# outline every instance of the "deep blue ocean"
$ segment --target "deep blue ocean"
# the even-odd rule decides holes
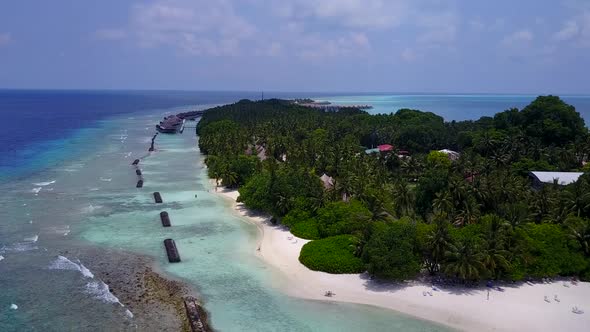
[[[47,90],[43,91],[11,90],[0,90],[0,115],[4,121],[0,135],[0,180],[9,176],[19,176],[52,165],[58,160],[65,158],[79,148],[75,141],[76,135],[84,135],[84,131],[90,131],[98,126],[98,121],[115,115],[155,109],[162,109],[185,105],[217,104],[231,102],[244,98],[258,98],[258,93],[238,92],[194,92],[172,91],[71,91]],[[64,145],[70,145],[65,150]]]

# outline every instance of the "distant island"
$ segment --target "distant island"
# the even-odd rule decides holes
[[[344,108],[335,112],[287,100],[243,101],[206,110],[197,126],[200,151],[205,154],[209,176],[226,196],[237,200],[242,208],[268,215],[268,219],[258,219],[265,237],[258,249],[263,257],[305,285],[293,295],[311,298],[334,296],[340,300],[384,306],[465,329],[496,328],[495,315],[517,315],[504,311],[510,303],[537,306],[561,301],[556,291],[590,280],[590,179],[589,173],[590,135],[581,115],[557,96],[541,96],[521,110],[511,109],[478,120],[446,122],[437,114],[404,108],[394,113],[373,115],[356,108]],[[431,312],[418,312],[417,291],[427,298],[445,287],[477,288],[476,294],[503,293],[508,285],[549,283],[556,277],[565,283],[535,289],[535,300],[517,287],[511,295],[495,295],[498,302],[484,315],[480,300],[453,297],[453,292],[445,293],[448,305],[426,304],[424,309]],[[390,298],[366,288],[367,282],[400,282],[409,287]],[[480,316],[463,317],[451,325],[452,303],[472,306]],[[530,327],[551,330],[550,322],[541,319],[538,325],[529,318]],[[573,301],[583,300],[590,289],[584,282]],[[583,314],[576,305],[559,315]],[[313,275],[314,271],[330,273],[333,277]],[[420,286],[409,286],[410,280],[420,280]],[[299,263],[288,260],[292,254],[297,254]],[[512,328],[515,323],[497,323]],[[337,287],[320,292],[320,287]],[[266,220],[277,226],[265,226]],[[559,324],[569,316],[560,316]],[[574,329],[581,325],[571,322]],[[306,289],[316,289],[312,295]],[[298,267],[300,261],[307,269]]]

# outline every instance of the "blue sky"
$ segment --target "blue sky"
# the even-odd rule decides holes
[[[308,0],[150,0],[144,1],[112,0],[90,1],[65,0],[43,1],[0,1],[0,88],[68,88],[303,91],[521,93],[590,94],[590,0]]]

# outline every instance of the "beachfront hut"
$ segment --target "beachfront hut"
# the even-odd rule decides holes
[[[556,183],[557,185],[564,186],[577,182],[580,176],[585,173],[579,172],[555,172],[535,171],[528,173],[533,182],[533,188],[540,188],[546,184],[552,184]]]
[[[440,152],[444,153],[448,156],[450,160],[455,161],[459,159],[460,157],[460,153],[452,150],[446,149],[441,150],[437,151]]]

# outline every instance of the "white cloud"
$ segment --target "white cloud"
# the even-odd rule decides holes
[[[269,2],[272,7],[275,14],[285,17],[302,19],[307,18],[311,18],[326,22],[331,22],[338,25],[347,26],[357,28],[374,28],[379,29],[395,27],[399,25],[406,20],[414,7],[412,2],[407,0],[325,0],[321,1],[311,0],[290,0],[292,1]]]
[[[402,59],[403,60],[407,62],[412,62],[416,60],[417,59],[417,55],[414,50],[413,50],[410,48],[405,48],[400,55]]]
[[[191,1],[187,0],[159,0],[147,5],[143,4],[135,6],[133,13],[131,26],[141,45],[145,47],[172,46],[186,53],[194,55],[238,55],[243,42],[252,37],[256,31],[255,27],[236,13],[231,2],[227,0],[206,1],[202,0]]]
[[[360,33],[352,33],[333,39],[329,39],[323,38],[318,35],[313,35],[303,36],[297,43],[300,50],[297,55],[302,58],[315,60],[325,58],[343,56],[358,56],[363,55],[370,51],[371,47],[368,37],[364,34]]]
[[[571,21],[566,22],[563,26],[561,30],[554,34],[554,39],[558,40],[559,41],[565,41],[570,40],[576,36],[578,34],[580,29],[577,22],[575,20],[571,20]]]
[[[553,39],[557,41],[564,42],[571,42],[574,46],[581,47],[590,47],[590,10],[584,11],[581,14],[574,17],[565,22],[560,30],[553,34]]]
[[[524,29],[515,32],[507,36],[502,40],[502,44],[506,46],[517,46],[530,43],[534,38],[534,34],[529,30],[528,29]]]
[[[429,46],[435,46],[441,44],[448,44],[455,41],[457,33],[457,27],[459,20],[457,15],[452,12],[442,12],[444,13],[430,14],[422,14],[417,21],[417,25],[425,29],[426,30],[417,37],[417,41],[424,44],[429,44]]]
[[[107,29],[100,29],[95,32],[95,37],[102,40],[118,40],[125,39],[127,36],[127,32],[123,29],[117,29],[109,28]]]
[[[0,33],[0,46],[6,45],[10,43],[12,41],[12,37],[10,33],[8,33],[4,32],[6,33]]]

